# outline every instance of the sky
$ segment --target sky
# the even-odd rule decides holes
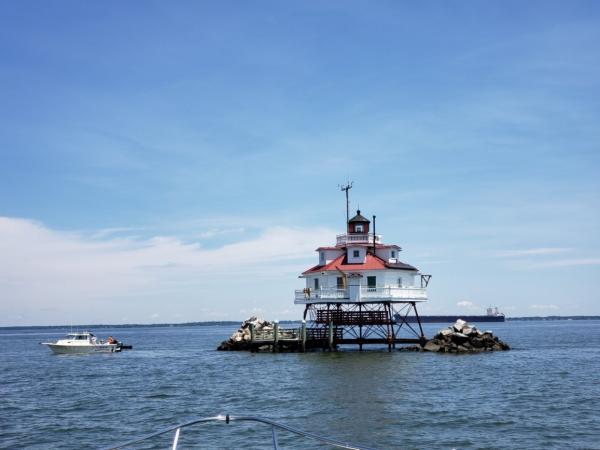
[[[155,323],[245,319],[251,315],[280,320],[301,318],[302,307],[293,304],[293,291],[304,286],[298,274],[317,263],[316,247],[335,244],[335,235],[344,231],[345,199],[338,185],[351,179],[350,207],[377,217],[377,230],[386,242],[402,246],[401,260],[432,276],[428,302],[420,307],[421,314],[481,313],[492,304],[509,316],[600,315],[600,4],[593,1],[366,1],[94,2],[0,1],[0,326],[108,323]]]

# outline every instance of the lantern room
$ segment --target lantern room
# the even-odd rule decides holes
[[[361,211],[357,209],[357,214],[352,218],[348,222],[348,234],[365,234],[369,233],[369,229],[370,221],[361,215]]]

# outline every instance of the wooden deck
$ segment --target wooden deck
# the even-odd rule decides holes
[[[311,349],[322,349],[335,350],[338,345],[359,345],[362,349],[362,345],[385,345],[406,344],[422,344],[424,340],[417,338],[395,338],[389,339],[377,337],[367,338],[344,338],[344,329],[340,327],[334,327],[331,321],[329,328],[308,328],[304,323],[302,327],[296,328],[279,328],[277,325],[273,330],[259,331],[251,330],[251,340],[250,344],[255,351],[264,350],[266,346],[272,352],[301,352]]]

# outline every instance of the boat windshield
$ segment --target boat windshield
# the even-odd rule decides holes
[[[84,334],[69,334],[68,337],[73,340],[86,340],[88,339],[88,335]]]

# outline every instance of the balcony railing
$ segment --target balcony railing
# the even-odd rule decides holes
[[[375,240],[375,243],[381,243],[381,235],[377,234],[369,233],[363,234],[342,234],[336,236],[336,246],[348,245],[354,243],[360,243],[373,244],[373,240]]]
[[[316,290],[307,288],[302,290],[295,290],[295,299],[298,300],[328,300],[345,299],[349,298],[347,289],[327,288],[321,288]]]
[[[349,288],[343,289],[330,288],[312,289],[307,288],[295,291],[295,304],[320,303],[326,303],[339,301],[345,303],[349,302],[390,301],[427,301],[427,293],[426,288],[416,287],[379,287],[357,286],[350,286]]]
[[[360,286],[360,297],[364,300],[374,298],[379,299],[396,300],[394,299],[403,300],[427,300],[427,293],[425,288],[417,287],[376,287]]]

